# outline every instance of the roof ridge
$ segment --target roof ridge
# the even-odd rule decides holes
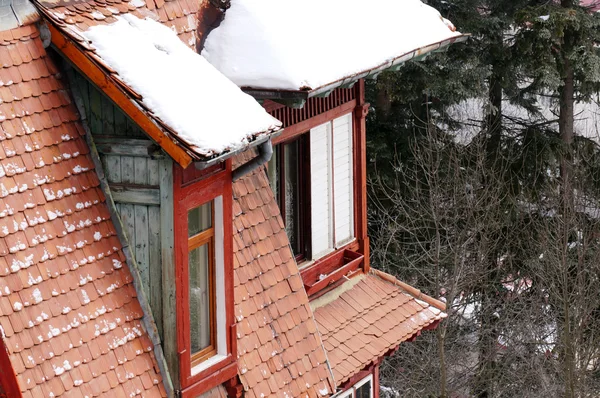
[[[406,283],[399,280],[395,277],[382,271],[372,268],[371,267],[370,273],[378,277],[399,287],[407,293],[415,298],[425,302],[430,305],[442,311],[446,311],[446,304],[440,300],[434,298],[423,293],[418,289]]]

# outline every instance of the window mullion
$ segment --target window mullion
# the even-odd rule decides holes
[[[188,250],[192,250],[207,243],[208,241],[214,237],[214,228],[209,229],[189,238],[188,241]]]

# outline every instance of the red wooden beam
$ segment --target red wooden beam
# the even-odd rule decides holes
[[[9,354],[2,338],[0,338],[0,397],[20,397],[22,396],[15,373],[9,358]]]
[[[365,102],[365,85],[364,80],[360,80],[355,86],[356,94],[356,106],[354,110],[354,132],[353,137],[354,159],[354,204],[355,236],[359,243],[360,248],[359,251],[365,256],[364,271],[368,272],[370,268],[370,259],[369,239],[367,233],[367,178],[366,169],[367,165],[366,148],[366,118],[370,105]]]

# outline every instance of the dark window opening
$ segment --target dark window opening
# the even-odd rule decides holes
[[[371,387],[372,389],[371,383],[371,379],[364,384],[357,388],[356,387],[355,398],[371,398]]]
[[[310,184],[309,169],[310,164],[308,142],[309,134],[305,134],[294,140],[275,146],[272,158],[268,165],[268,171],[269,181],[282,215],[293,252],[298,262],[310,258],[310,203],[309,199],[310,191]]]

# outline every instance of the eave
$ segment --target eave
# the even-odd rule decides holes
[[[466,41],[472,35],[468,34],[462,34],[457,36],[419,48],[391,59],[384,63],[372,68],[343,78],[338,80],[316,88],[308,90],[283,90],[263,88],[247,87],[242,87],[243,91],[257,99],[268,99],[278,102],[282,102],[293,107],[301,107],[299,102],[305,102],[308,98],[315,97],[326,97],[334,90],[338,88],[348,88],[353,86],[358,80],[366,78],[375,78],[386,69],[397,70],[405,63],[411,60],[421,59],[452,44]]]

